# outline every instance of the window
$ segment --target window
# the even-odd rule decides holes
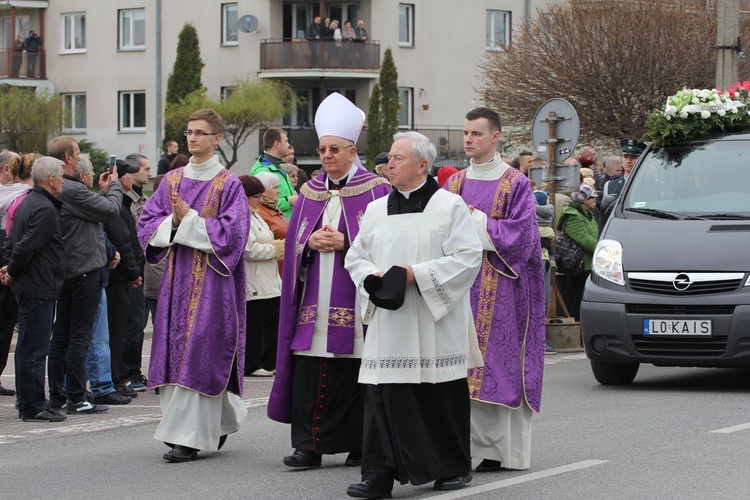
[[[0,49],[9,50],[13,48],[14,44],[11,27],[12,26],[11,17],[2,17],[0,24]],[[21,34],[25,37],[28,33],[30,29],[30,16],[26,15],[15,15],[15,34]]]
[[[406,47],[414,47],[414,4],[399,4],[399,46]]]
[[[74,53],[85,52],[86,48],[86,38],[85,13],[71,13],[62,15],[62,53]]]
[[[290,114],[283,118],[283,124],[286,126],[297,126],[301,127],[306,126],[310,126],[313,122],[312,110],[313,94],[313,90],[297,88],[293,90],[296,98],[293,100]]]
[[[126,132],[145,132],[146,123],[145,100],[145,91],[124,91],[119,93],[119,130]]]
[[[488,10],[486,20],[486,48],[490,50],[501,50],[502,46],[510,44],[510,28],[511,12],[505,11]]]
[[[230,98],[233,94],[236,88],[236,86],[222,86],[220,89],[220,93],[221,99],[222,101]]]
[[[399,108],[398,113],[399,129],[413,129],[413,88],[399,87]]]
[[[63,129],[67,132],[82,132],[86,130],[86,93],[68,93],[62,94],[63,108]]]
[[[135,9],[131,10],[123,10],[119,11],[119,50],[141,50],[145,49],[145,9]]]
[[[237,29],[238,13],[238,4],[236,3],[222,4],[222,45],[238,45]]]

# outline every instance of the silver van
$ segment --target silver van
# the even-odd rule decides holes
[[[580,322],[585,351],[597,381],[602,384],[627,384],[633,381],[642,362],[661,366],[750,367],[750,134],[725,134],[690,141],[659,149],[649,148],[642,154],[613,209],[595,250],[590,281],[586,285],[580,310]]]

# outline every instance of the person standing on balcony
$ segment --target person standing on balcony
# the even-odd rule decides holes
[[[321,20],[320,16],[315,16],[313,23],[311,23],[308,29],[308,39],[313,40],[321,40],[323,33],[321,24]]]
[[[289,145],[288,137],[286,132],[277,128],[270,128],[263,134],[263,140],[264,152],[259,157],[251,169],[250,175],[255,176],[261,172],[270,172],[279,177],[279,194],[277,207],[283,213],[287,220],[291,219],[292,212],[298,197],[294,186],[285,170],[281,167],[282,159],[288,155]]]
[[[25,41],[22,34],[18,34],[16,39],[14,43],[12,59],[11,77],[16,77],[20,76],[20,69],[23,57],[23,52],[26,48]]]
[[[342,37],[344,41],[350,42],[354,40],[356,36],[353,28],[350,21],[346,21],[342,30]]]
[[[38,57],[42,46],[42,38],[40,37],[32,30],[29,35],[25,40],[25,46],[27,54],[27,77],[35,78],[36,69]]]
[[[367,31],[365,28],[365,24],[363,20],[359,20],[357,24],[357,28],[355,30],[355,37],[354,41],[361,42],[365,42],[368,37]]]

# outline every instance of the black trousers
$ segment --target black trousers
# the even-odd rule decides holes
[[[321,358],[306,356],[293,356],[294,362],[291,433],[293,447],[312,451],[321,454],[331,454],[362,451],[362,438],[363,414],[365,387],[357,382],[361,360],[348,358]]]
[[[435,384],[395,384],[367,385],[365,400],[362,480],[371,479],[384,488],[391,489],[394,479],[403,484],[409,482],[416,485],[469,472],[471,468],[470,443],[470,403],[467,379],[463,379]]]
[[[277,346],[280,296],[266,299],[252,300],[246,302],[247,321],[246,326],[246,351],[244,372],[246,376],[261,368],[271,372],[275,369]]]
[[[121,371],[123,378],[127,378],[141,374],[143,341],[144,341],[144,330],[147,323],[148,313],[146,308],[146,304],[143,285],[135,288],[127,287],[128,294],[130,299],[130,314],[128,320],[128,330],[126,348]]]
[[[112,381],[116,387],[123,383],[124,375],[122,368],[127,347],[128,335],[128,327],[131,310],[130,305],[130,297],[127,284],[123,282],[110,282],[106,289],[109,329],[111,370],[112,376]]]
[[[85,398],[86,374],[86,354],[93,335],[93,325],[95,316],[101,297],[101,271],[97,269],[88,273],[65,280],[61,294],[57,304],[57,314],[50,343],[48,363],[48,374],[50,399],[63,400],[68,399],[78,403]],[[67,393],[62,388],[66,383]]]
[[[7,365],[7,360],[12,340],[15,325],[18,321],[18,306],[15,297],[10,288],[10,287],[0,284],[0,376],[2,374]]]

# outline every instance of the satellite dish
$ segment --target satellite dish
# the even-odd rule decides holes
[[[246,15],[239,18],[237,22],[237,29],[242,32],[249,33],[255,31],[258,27],[258,20],[255,16],[251,15]]]

